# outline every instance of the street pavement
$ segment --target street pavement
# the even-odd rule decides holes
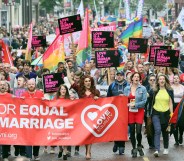
[[[105,143],[92,144],[92,161],[184,161],[184,145],[181,145],[177,147],[174,146],[174,141],[173,136],[170,137],[170,141],[169,154],[167,155],[163,155],[163,145],[161,140],[161,150],[160,155],[157,159],[153,156],[154,150],[150,150],[147,143],[146,137],[147,136],[143,135],[143,141],[145,156],[143,157],[138,156],[137,158],[132,158],[131,155],[131,149],[132,149],[130,141],[126,142],[125,155],[119,155],[118,153],[114,153],[112,152],[113,142]],[[58,148],[56,148],[56,154],[43,153],[43,147],[41,147],[40,150],[40,161],[59,161],[63,159],[57,159]],[[74,156],[74,147],[72,147],[72,156],[67,160],[78,161],[85,161],[85,148],[86,147],[82,146],[80,148],[80,155],[78,156]],[[14,149],[12,146],[12,156],[8,159],[11,161],[13,161],[14,157],[13,158],[14,153]],[[50,150],[50,148],[48,148],[48,153]],[[2,159],[0,160],[1,161],[2,161]]]

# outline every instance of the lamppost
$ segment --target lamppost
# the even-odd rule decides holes
[[[102,11],[103,1],[99,1],[100,7],[100,17],[102,17]]]
[[[12,24],[12,6],[16,5],[15,4],[15,0],[7,0],[9,1],[5,4],[8,6],[10,6],[9,11],[10,9],[9,21],[10,19],[9,24],[9,30],[10,38],[11,38],[11,34]],[[11,43],[11,39],[10,40],[10,45]]]

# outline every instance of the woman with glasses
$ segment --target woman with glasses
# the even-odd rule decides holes
[[[179,75],[174,75],[174,81],[172,87],[174,91],[174,107],[173,105],[174,112],[177,106],[180,102],[184,95],[184,87],[181,83],[180,85],[180,79]],[[175,143],[174,145],[178,146],[178,145],[183,143],[183,126],[179,126],[179,125],[178,123],[174,132]],[[179,137],[178,134],[178,130],[179,132]]]
[[[152,120],[154,128],[154,143],[155,149],[154,156],[157,157],[159,156],[160,148],[160,140],[161,132],[162,132],[164,148],[164,150],[163,154],[167,155],[169,153],[168,149],[169,145],[169,133],[167,130],[169,122],[170,116],[172,116],[173,112],[174,96],[172,88],[171,88],[169,80],[167,76],[162,74],[158,75],[155,86],[151,92],[150,93],[150,105]]]

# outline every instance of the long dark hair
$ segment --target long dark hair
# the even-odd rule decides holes
[[[56,95],[56,99],[59,99],[61,94],[60,91],[61,87],[64,87],[66,89],[66,93],[64,98],[67,99],[71,98],[70,97],[68,87],[66,85],[62,84],[62,86],[61,84],[57,91]]]
[[[86,78],[89,78],[91,82],[90,92],[95,96],[99,96],[98,95],[95,85],[94,80],[91,76],[87,75],[83,76],[80,82],[80,89],[78,93],[79,94],[79,98],[80,96],[81,98],[85,96],[86,89],[84,85],[84,82]]]

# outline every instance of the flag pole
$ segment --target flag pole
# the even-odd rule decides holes
[[[168,22],[168,0],[166,0],[166,4],[167,16],[167,24]]]
[[[96,13],[96,14],[98,17],[99,19],[100,17],[98,13],[96,5],[96,1],[94,0],[93,0]]]

